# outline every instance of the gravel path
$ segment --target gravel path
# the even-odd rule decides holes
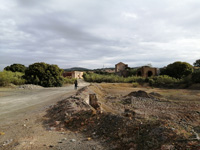
[[[30,88],[26,89],[26,88],[7,89],[3,88],[0,89],[0,147],[1,150],[32,150],[67,149],[73,149],[77,150],[81,148],[86,150],[97,149],[102,149],[101,145],[94,141],[86,141],[87,137],[85,137],[79,133],[67,131],[57,131],[53,128],[47,127],[44,123],[44,118],[47,109],[59,101],[63,100],[70,96],[75,94],[78,91],[74,89],[74,85],[68,85],[70,86],[55,88]],[[79,85],[78,89],[80,89],[85,86],[89,85],[89,84],[79,79]]]
[[[18,88],[11,90],[2,90],[0,89],[1,96],[0,97],[0,124],[2,124],[9,121],[24,115],[24,114],[31,113],[37,110],[39,110],[52,103],[53,103],[63,99],[62,98],[70,95],[76,92],[74,89],[73,85],[65,86],[67,87],[47,88],[42,88],[38,86],[38,88],[35,88],[35,86],[31,86],[34,88],[30,88],[30,84],[29,86],[21,86],[24,87],[28,87],[28,89],[24,88]],[[79,80],[79,88],[81,88],[87,85],[89,84],[87,83],[86,83],[81,80]]]

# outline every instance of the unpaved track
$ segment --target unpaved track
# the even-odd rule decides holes
[[[22,90],[5,89],[1,88],[0,91],[0,150],[56,150],[81,150],[101,150],[106,149],[99,144],[101,143],[91,140],[88,141],[86,137],[80,133],[68,131],[55,131],[52,126],[45,123],[45,115],[50,106],[56,104],[57,102],[75,94],[78,90],[75,90],[73,85],[59,88],[46,88],[27,90],[22,89]],[[90,84],[80,80],[78,80],[79,85],[78,89],[79,89]]]
[[[41,110],[58,101],[76,92],[73,85],[70,85],[70,86],[54,88],[47,88],[35,89],[27,90],[21,89],[5,91],[1,91],[1,88],[0,91],[2,93],[6,93],[5,95],[1,96],[0,97],[0,124],[2,124],[10,122],[11,120],[18,119],[23,116],[27,114],[32,113],[36,111]],[[79,88],[83,87],[88,85],[89,84],[81,80],[79,80]]]

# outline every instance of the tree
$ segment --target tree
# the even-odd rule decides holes
[[[200,67],[200,59],[199,59],[195,61],[196,62],[192,64],[196,67]]]
[[[27,81],[27,83],[39,85],[46,87],[55,87],[62,86],[63,82],[64,82],[64,78],[62,76],[63,70],[58,67],[57,65],[52,65],[48,64],[41,62],[43,63],[35,63],[31,65],[26,69],[25,74],[25,78]]]
[[[166,68],[162,68],[161,71],[161,75],[167,75],[175,78],[179,78],[179,79],[184,77],[187,76],[193,72],[193,66],[186,62],[182,62],[179,61],[175,62],[171,64],[169,64]]]
[[[192,81],[195,83],[200,83],[200,70],[193,72],[192,75]]]
[[[126,68],[127,74],[127,76],[135,76],[137,73],[137,69],[128,67]]]
[[[26,69],[26,67],[24,65],[20,64],[13,64],[10,66],[8,66],[4,68],[4,70],[9,71],[16,72],[20,72],[24,73]]]

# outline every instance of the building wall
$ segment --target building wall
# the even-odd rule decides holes
[[[82,79],[83,77],[83,72],[79,71],[73,71],[71,72],[64,72],[63,75],[65,77],[71,78]]]
[[[72,78],[72,72],[64,72],[63,74],[63,78],[64,77]]]
[[[72,74],[72,78],[81,79],[83,78],[83,72],[77,71],[73,71]]]
[[[121,62],[115,65],[115,73],[120,76],[127,76],[127,72],[126,69],[128,66],[128,65]]]
[[[115,65],[115,72],[117,72],[124,71],[128,66],[128,65],[123,63],[119,63]]]
[[[157,68],[147,67],[149,66],[145,66],[140,68],[139,68],[137,72],[137,75],[140,76],[147,78],[146,77],[156,76],[157,74]]]

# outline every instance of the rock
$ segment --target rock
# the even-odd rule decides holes
[[[87,141],[89,141],[93,138],[89,137],[88,136]]]
[[[4,146],[8,145],[13,142],[13,139],[11,139],[6,141],[3,143],[3,147]]]
[[[55,127],[51,127],[49,128],[48,129],[48,130],[53,131],[57,130],[56,129]]]
[[[75,139],[71,139],[70,142],[76,142],[76,140]]]
[[[5,135],[5,133],[4,132],[0,132],[0,135]]]
[[[198,133],[200,133],[200,126],[196,126],[195,128],[194,126],[194,131]]]
[[[96,94],[90,94],[89,97],[89,103],[95,110],[99,109],[97,110],[101,111],[100,104],[99,106],[98,100]]]
[[[173,150],[174,148],[174,146],[172,145],[162,145],[161,148],[161,150]]]
[[[62,122],[60,121],[55,121],[55,124],[56,126],[60,124]]]

